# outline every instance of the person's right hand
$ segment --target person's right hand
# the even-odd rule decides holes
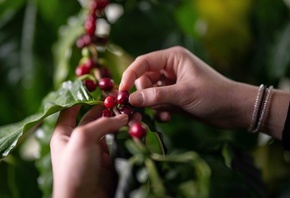
[[[124,71],[119,88],[120,91],[132,89],[134,82],[138,90],[130,95],[130,103],[135,106],[140,107],[154,107],[167,105],[180,107],[181,108],[195,117],[205,122],[224,128],[229,128],[242,126],[246,127],[250,124],[251,115],[258,88],[256,87],[236,82],[229,79],[223,76],[211,68],[204,62],[184,48],[180,47],[175,47],[155,52],[140,56]]]

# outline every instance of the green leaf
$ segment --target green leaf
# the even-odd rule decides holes
[[[231,148],[228,144],[224,144],[222,148],[221,147],[221,152],[225,162],[225,165],[229,168],[231,168],[231,166],[233,158],[233,152]]]
[[[152,154],[151,157],[155,162],[157,164],[162,165],[163,168],[161,170],[160,175],[163,175],[163,182],[166,189],[168,193],[173,192],[178,192],[185,195],[181,197],[208,197],[209,190],[208,186],[209,186],[211,174],[211,170],[206,161],[201,158],[198,153],[190,151],[191,152],[179,153],[175,153],[169,154],[165,156],[157,154]],[[188,185],[194,183],[194,185],[191,185],[191,190],[187,192]],[[195,196],[184,196],[189,194],[195,194]]]
[[[157,168],[155,164],[152,160],[148,158],[148,159],[145,160],[145,165],[147,169],[151,184],[153,191],[157,197],[165,197],[166,190],[163,184],[162,180],[159,175]]]
[[[56,68],[55,67],[54,78],[54,83],[57,87],[58,86],[64,81],[75,75],[74,73],[74,69],[72,69],[72,67],[76,67],[75,63],[80,59],[80,51],[76,52],[74,51],[75,43],[78,37],[84,32],[83,25],[83,17],[84,19],[83,13],[80,13],[79,16],[70,17],[69,21],[67,25],[62,27],[61,32],[60,30],[59,38],[58,42],[54,45],[53,50]]]
[[[42,121],[46,117],[62,110],[78,104],[87,104],[92,105],[100,103],[90,95],[81,81],[77,80],[76,82],[68,81],[64,82],[60,88],[56,91],[50,93],[43,99],[41,107],[38,113],[35,114],[28,117],[22,121],[12,124],[0,127],[0,152],[1,156],[0,157],[4,157],[8,155],[12,148],[17,144],[18,140],[22,135],[24,133],[31,129]]]
[[[148,131],[147,135],[146,136],[145,142],[146,146],[150,153],[156,153],[165,155],[166,154],[166,150],[165,145],[163,140],[163,136],[162,133],[158,132],[156,132]]]
[[[156,126],[156,123],[154,119],[153,118],[152,112],[150,109],[146,108],[143,113],[141,110],[143,122],[147,125],[148,131],[145,138],[145,144],[150,154],[151,153],[156,153],[164,155],[167,153],[167,149],[165,144],[164,139],[163,133],[159,132]]]

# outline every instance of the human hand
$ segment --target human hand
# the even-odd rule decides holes
[[[203,121],[223,128],[238,127],[242,126],[246,128],[249,124],[253,106],[256,96],[258,87],[256,87],[233,81],[223,76],[214,70],[204,62],[184,48],[180,47],[174,47],[168,49],[150,53],[139,57],[124,71],[120,85],[118,90],[128,90],[132,88],[135,82],[138,91],[130,95],[130,102],[133,106],[142,107],[174,106],[181,108],[195,117]],[[247,102],[247,105],[242,104]]]
[[[108,118],[103,117],[101,118],[103,106],[96,106],[89,111],[76,126],[76,120],[80,107],[76,106],[61,112],[58,120],[50,143],[53,172],[53,196],[63,198],[67,197],[71,198],[76,197],[99,197],[101,198],[110,196],[114,192],[113,187],[113,173],[111,170],[112,165],[106,143],[103,137],[107,134],[116,132],[120,127],[126,125],[128,121],[128,116],[123,114]]]

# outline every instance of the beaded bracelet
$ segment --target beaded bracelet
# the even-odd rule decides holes
[[[285,122],[284,127],[282,134],[282,144],[283,142],[284,149],[289,150],[290,150],[290,101],[289,103],[287,115]]]
[[[255,103],[254,108],[253,114],[252,115],[251,124],[248,130],[250,132],[252,132],[256,127],[258,120],[258,116],[261,109],[263,99],[265,94],[266,86],[262,84],[261,84],[259,88]]]
[[[252,131],[255,133],[260,131],[263,123],[266,118],[268,111],[269,111],[270,103],[272,96],[273,90],[273,86],[270,86],[268,90],[266,98],[264,102],[263,108],[259,117],[258,124],[257,124],[255,129]]]

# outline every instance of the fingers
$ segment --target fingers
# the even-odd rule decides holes
[[[56,153],[60,151],[64,146],[67,142],[72,132],[76,125],[76,118],[78,114],[81,107],[82,106],[75,106],[68,109],[61,111],[59,117],[57,121],[56,126],[51,138],[50,145],[52,153]]]
[[[81,107],[82,106],[75,106],[68,109],[61,111],[58,119],[56,125],[53,135],[53,136],[60,135],[70,136],[71,133],[74,128],[75,128],[76,124],[76,119],[78,114]]]
[[[165,67],[168,71],[170,68],[166,68],[166,67],[170,67],[172,65],[167,63],[171,61],[169,59],[173,57],[171,57],[171,53],[167,53],[167,52],[170,49],[162,50],[154,52],[144,55],[138,57],[123,73],[121,82],[119,86],[119,91],[125,90],[129,90],[133,87],[135,80],[136,80],[140,77],[147,72],[154,71],[160,71],[161,69],[165,69]]]
[[[79,123],[79,126],[81,126],[93,121],[101,117],[102,115],[102,111],[104,110],[104,106],[100,105],[97,105],[95,106],[88,111],[82,118]]]
[[[135,85],[138,90],[140,89],[144,89],[156,85],[161,78],[162,76],[161,72],[148,72],[135,81]]]
[[[142,115],[139,113],[134,113],[131,118],[129,122],[128,121],[128,126],[130,126],[137,122],[141,122],[142,120]]]
[[[153,106],[168,104],[177,105],[179,101],[177,100],[178,96],[178,90],[175,85],[169,85],[171,86],[159,87],[154,87],[141,90],[131,93],[129,99],[130,103],[134,106],[141,107],[155,107]]]
[[[95,143],[95,142],[100,140],[104,135],[118,131],[119,128],[127,124],[128,122],[128,116],[124,114],[121,114],[114,117],[103,117],[99,118],[99,119],[78,127],[74,130],[71,136],[72,139],[77,139],[84,142],[85,143],[91,142]]]

